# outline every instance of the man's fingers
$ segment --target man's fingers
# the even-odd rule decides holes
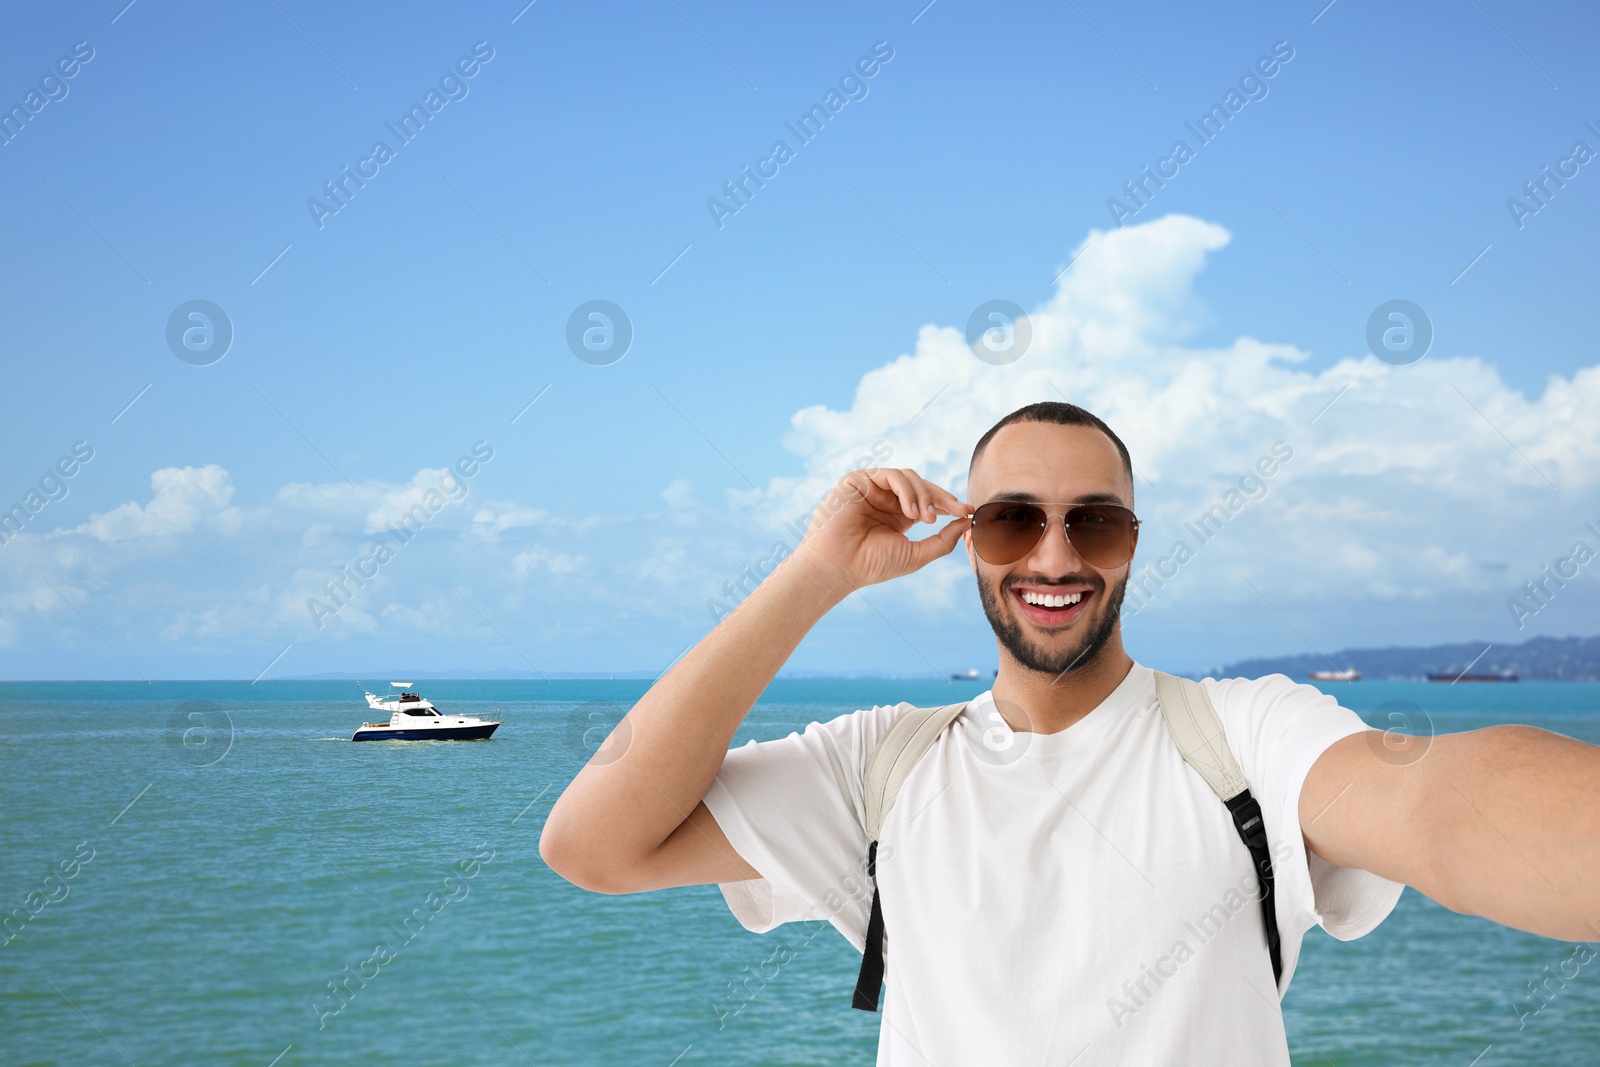
[[[950,553],[959,541],[969,522],[965,519],[957,517],[928,537],[914,543],[914,555],[915,569],[919,569],[929,563]]]
[[[892,492],[902,514],[913,521],[933,523],[940,513],[955,516],[970,514],[973,509],[944,488],[925,479],[914,470],[907,468],[871,468],[857,473],[864,474],[869,483]],[[872,500],[875,506],[883,507],[878,500]]]
[[[882,471],[898,497],[902,513],[911,521],[921,521],[924,517],[924,503],[919,494],[920,480],[913,471],[892,468]]]
[[[940,514],[963,518],[971,514],[974,509],[942,487],[925,479],[909,468],[868,468],[850,472],[840,482],[835,491],[841,496],[829,509],[830,514],[836,513],[847,503],[863,502],[888,522],[890,516],[898,515],[910,523],[936,523]]]
[[[939,486],[932,486],[936,493],[935,502],[947,514],[961,516],[968,516],[975,510],[972,506],[956,497],[948,491]]]
[[[922,520],[931,522],[936,514],[959,515],[971,514],[972,508],[941,486],[926,479],[913,470],[909,469],[904,471],[917,490],[919,506]]]
[[[840,505],[863,500],[874,509],[886,512],[902,511],[898,495],[884,482],[873,476],[882,472],[861,470],[851,473],[842,480],[840,488],[845,495]],[[834,511],[840,510],[837,506]]]
[[[908,469],[906,473],[916,489],[918,501],[918,520],[931,523],[936,521],[939,487],[924,479],[913,470]]]

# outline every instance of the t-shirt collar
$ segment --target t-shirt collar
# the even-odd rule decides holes
[[[1047,734],[1011,730],[995,707],[991,689],[970,700],[966,713],[971,738],[985,746],[987,752],[1004,752],[1014,745],[1023,746],[1015,757],[1000,756],[986,759],[989,763],[1009,763],[1016,759],[1044,757],[1051,758],[1082,751],[1096,743],[1112,723],[1123,718],[1132,710],[1154,699],[1154,671],[1135,662],[1126,676],[1103,701],[1077,722],[1063,730]]]

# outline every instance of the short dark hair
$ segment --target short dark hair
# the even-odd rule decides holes
[[[1107,436],[1119,452],[1131,487],[1133,483],[1133,468],[1129,451],[1124,443],[1104,421],[1084,408],[1067,402],[1043,401],[1020,408],[1003,417],[983,435],[975,445],[969,465],[969,479],[979,457],[999,430],[1014,423],[1033,422],[1073,426],[1088,426],[1098,430]]]

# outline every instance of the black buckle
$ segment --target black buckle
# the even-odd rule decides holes
[[[1249,849],[1266,849],[1268,842],[1264,822],[1259,802],[1247,790],[1227,803],[1241,838]]]

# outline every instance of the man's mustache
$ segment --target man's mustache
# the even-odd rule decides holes
[[[1083,575],[1060,578],[1031,578],[1023,576],[1009,576],[1001,582],[1001,589],[1009,589],[1017,585],[1029,585],[1042,587],[1076,585],[1089,585],[1097,592],[1103,592],[1106,587],[1104,579],[1094,575]]]

